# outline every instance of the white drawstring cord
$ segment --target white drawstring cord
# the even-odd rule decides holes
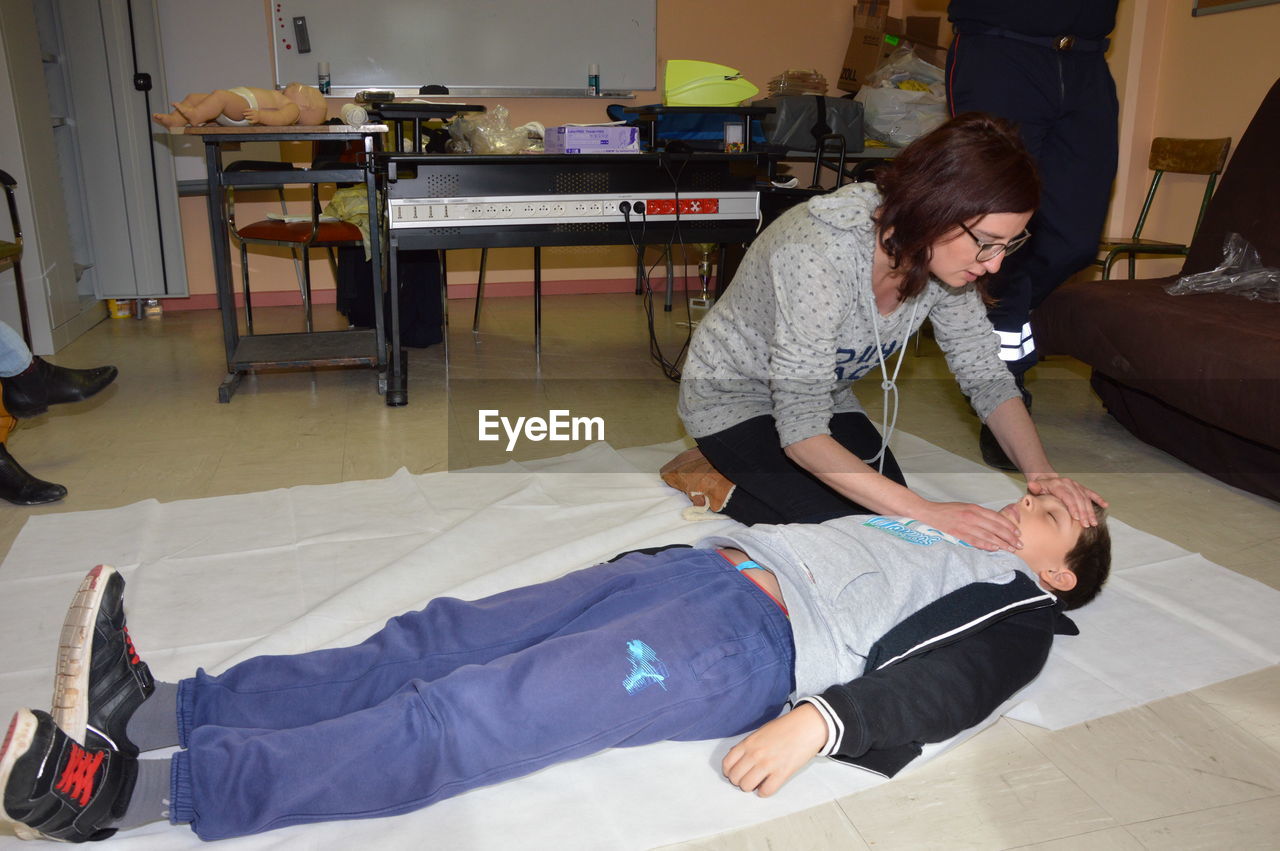
[[[881,388],[884,394],[883,403],[882,444],[878,452],[867,463],[879,462],[878,472],[882,474],[888,445],[896,425],[899,398],[896,381],[900,371],[909,339],[913,329],[915,316],[921,300],[919,295],[914,299],[911,313],[901,342],[899,355],[892,377],[889,376],[879,333],[878,322],[878,309],[871,293],[868,289],[867,296],[871,313],[871,323],[882,376]],[[890,398],[892,394],[892,412],[890,415]]]

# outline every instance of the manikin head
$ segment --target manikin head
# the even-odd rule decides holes
[[[297,123],[301,125],[319,125],[325,122],[327,115],[327,104],[323,95],[317,88],[292,81],[283,90],[283,95],[291,102],[298,106],[300,113]]]
[[[1051,494],[1032,495],[1028,493],[1018,501],[1002,508],[1001,512],[1019,527],[1022,546],[1016,553],[1038,578],[1040,585],[1063,601],[1067,609],[1077,608],[1095,597],[1108,576],[1110,567],[1110,540],[1103,509],[1095,509],[1099,521],[1097,526],[1083,527],[1073,519],[1063,502]]]

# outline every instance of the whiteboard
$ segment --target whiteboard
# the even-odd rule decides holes
[[[261,35],[265,14],[262,0],[168,0],[156,3],[163,58],[164,84],[159,87],[169,102],[180,100],[188,94],[242,86],[271,88],[272,64]],[[203,181],[206,176],[203,142],[197,137],[169,135],[153,124],[152,133],[165,135],[175,158],[178,181]],[[280,160],[279,143],[258,143],[245,144],[240,156],[247,159]],[[153,98],[153,110],[169,111],[163,98]]]
[[[349,95],[361,89],[390,89],[402,94],[417,94],[420,85],[444,84],[454,95],[585,95],[589,66],[599,65],[601,90],[626,91],[656,89],[656,0],[364,0],[271,0],[274,62],[277,85],[295,81],[315,85],[320,61],[329,63],[333,95]],[[309,52],[303,53],[295,18],[304,19]]]

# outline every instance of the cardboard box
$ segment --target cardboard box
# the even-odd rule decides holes
[[[862,0],[855,6],[854,27],[837,85],[842,91],[855,92],[862,86],[866,79],[888,56],[905,43],[915,47],[917,56],[941,68],[945,63],[946,50],[951,38],[950,28],[941,16],[908,16],[905,20],[889,17],[887,0]]]
[[[940,16],[907,16],[901,32],[905,41],[911,44],[919,57],[939,67],[945,67],[947,49],[952,37],[951,26]]]
[[[639,153],[639,128],[635,127],[610,125],[564,125],[545,128],[544,145],[546,153]]]
[[[854,8],[854,26],[844,60],[840,77],[837,84],[840,89],[847,91],[857,91],[879,63],[884,42],[884,36],[888,22],[888,0],[860,0]]]

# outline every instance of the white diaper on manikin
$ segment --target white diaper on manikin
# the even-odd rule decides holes
[[[238,87],[227,90],[244,98],[248,103],[250,109],[258,109],[256,97],[250,89],[245,87]],[[219,113],[216,117],[216,123],[225,126],[247,126],[251,124],[250,120],[244,119],[238,120],[232,119],[223,114]]]

